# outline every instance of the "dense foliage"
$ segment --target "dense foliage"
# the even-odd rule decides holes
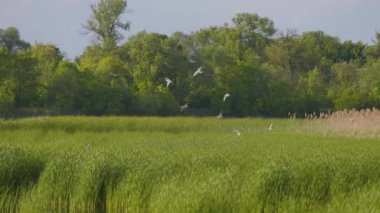
[[[320,31],[312,31],[299,34],[294,30],[278,31],[270,19],[253,13],[237,14],[228,25],[204,28],[189,34],[177,32],[169,36],[156,33],[139,32],[120,45],[121,31],[129,28],[129,23],[120,19],[126,10],[126,2],[122,0],[103,0],[97,5],[92,5],[93,16],[87,22],[86,29],[96,34],[98,40],[86,48],[83,53],[73,61],[68,61],[56,45],[36,43],[31,45],[21,39],[16,28],[0,29],[0,115],[5,116],[43,114],[123,115],[127,114],[140,115],[215,115],[221,111],[226,115],[237,116],[284,116],[291,112],[305,113],[352,108],[380,107],[380,36],[378,32],[374,44],[364,44],[360,42],[344,41]],[[189,109],[180,111],[178,107],[188,103]],[[203,73],[193,76],[198,67],[202,67]],[[226,92],[231,96],[225,102],[221,101]],[[164,78],[168,78],[173,82],[167,86]]]

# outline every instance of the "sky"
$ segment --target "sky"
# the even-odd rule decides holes
[[[209,26],[220,26],[226,23],[230,23],[232,18],[238,13],[247,12],[265,16],[274,21],[276,28],[280,30],[295,29],[300,33],[306,31],[321,30],[330,35],[339,37],[342,41],[346,40],[359,41],[370,44],[375,36],[376,31],[380,31],[380,0],[232,0],[128,0],[128,13],[125,17],[131,24],[131,30],[124,33],[125,39],[143,30],[161,33],[169,35],[174,32],[179,31],[186,33],[190,33]],[[39,42],[55,44],[71,59],[83,53],[84,48],[94,40],[94,36],[84,34],[83,26],[91,15],[90,4],[98,2],[95,0],[0,0],[0,28],[15,27],[19,30],[22,39],[31,43]]]

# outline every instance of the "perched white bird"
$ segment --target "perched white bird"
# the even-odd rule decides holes
[[[193,60],[189,60],[190,63],[197,63],[197,62]]]
[[[236,133],[237,136],[240,136],[241,134],[241,132],[236,129],[234,129],[233,132]]]
[[[226,93],[223,98],[223,102],[225,102],[228,97],[230,97],[230,94],[228,93]]]
[[[120,76],[118,75],[120,74],[116,74],[111,72],[110,75],[114,77]]]
[[[271,123],[268,129],[270,132],[272,129],[272,125],[274,124]]]
[[[188,108],[188,103],[185,104],[180,106],[180,110],[181,112]]]
[[[202,74],[203,73],[202,69],[202,66],[200,67],[194,72],[193,77],[194,77],[199,74]]]
[[[168,79],[170,78],[165,78],[166,83],[166,87],[169,87],[170,84],[172,84],[172,80]]]
[[[222,110],[216,117],[220,119],[221,118],[223,118],[223,115]]]

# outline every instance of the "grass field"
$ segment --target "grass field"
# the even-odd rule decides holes
[[[343,119],[220,119],[213,118],[99,117],[49,117],[4,121],[0,121],[0,207],[3,212],[196,212],[380,212],[380,130],[375,128],[362,128],[358,125],[349,124],[344,128],[332,128],[343,123]],[[234,130],[242,132],[239,137]],[[267,130],[272,122],[272,130]]]

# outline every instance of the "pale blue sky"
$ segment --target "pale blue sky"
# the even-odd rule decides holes
[[[227,0],[128,0],[128,9],[132,11],[125,18],[131,22],[131,31],[125,33],[126,38],[144,29],[149,32],[156,32],[168,34],[177,31],[189,33],[204,27],[223,24],[230,21],[233,16],[240,12],[254,12],[262,16],[266,16],[273,20],[278,29],[295,28],[300,32],[312,30],[322,30],[331,35],[337,36],[343,40],[361,41],[370,43],[376,32],[380,30],[380,0]],[[86,46],[90,43],[93,37],[82,35],[83,30],[81,26],[90,16],[90,3],[97,0],[0,0],[0,28],[5,28],[13,26],[19,29],[22,39],[32,43],[36,41],[44,43],[54,43],[71,58],[81,54]]]

